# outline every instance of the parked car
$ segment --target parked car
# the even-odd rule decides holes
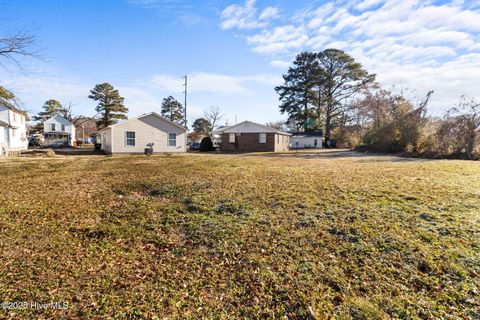
[[[200,150],[200,143],[196,142],[192,142],[190,146],[190,150]]]

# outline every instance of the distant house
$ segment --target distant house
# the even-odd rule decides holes
[[[112,154],[121,154],[144,153],[148,149],[153,149],[153,153],[176,152],[186,152],[187,144],[187,129],[180,125],[170,121],[155,112],[150,113],[115,124],[98,131],[97,136],[97,143],[101,144],[101,149],[107,153]]]
[[[235,151],[242,152],[259,152],[263,151],[272,152],[276,152],[289,151],[290,134],[283,132],[280,130],[264,125],[249,121],[245,121],[236,125],[225,128],[222,131],[221,150],[229,152]]]
[[[308,149],[313,148],[317,149],[322,148],[323,134],[320,130],[320,132],[300,132],[292,133],[290,144],[290,149]]]
[[[10,152],[16,152],[28,149],[28,142],[26,132],[26,121],[28,120],[28,116],[26,112],[5,101],[0,101],[0,155],[4,155]]]
[[[86,117],[81,117],[77,119],[76,119],[74,123],[76,128],[76,136],[78,140],[83,142],[84,143],[91,143],[92,141],[92,136],[94,136],[98,130],[97,131],[97,126],[96,121],[94,118]]]
[[[75,126],[58,113],[52,117],[44,122],[44,130],[43,135],[44,141],[44,145],[51,146],[73,146],[75,141],[76,134],[76,130]]]

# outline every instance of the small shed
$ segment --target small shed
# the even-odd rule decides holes
[[[221,146],[220,147],[221,151],[234,152],[278,152],[289,151],[290,134],[268,126],[249,121],[245,121],[236,125],[225,128],[222,132]]]
[[[323,136],[323,132],[319,131],[313,131],[309,132],[300,132],[292,133],[290,144],[290,149],[318,149],[322,148]]]

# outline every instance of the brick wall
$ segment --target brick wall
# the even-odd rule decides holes
[[[267,151],[271,152],[275,151],[276,137],[276,133],[266,133],[266,143],[259,143],[259,133],[241,133],[240,135],[236,135],[235,143],[229,143],[229,133],[223,133],[222,138],[221,151],[227,151],[250,152]]]

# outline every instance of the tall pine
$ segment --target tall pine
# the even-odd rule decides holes
[[[97,123],[98,129],[104,128],[110,125],[117,123],[117,121],[123,119],[127,119],[127,115],[128,109],[124,105],[124,98],[120,96],[119,91],[112,86],[108,83],[104,83],[98,84],[91,90],[89,97],[90,98],[98,102],[96,110],[101,116]]]
[[[369,74],[360,63],[356,62],[355,59],[343,51],[336,49],[326,49],[316,55],[319,68],[317,83],[317,95],[318,99],[317,106],[317,114],[322,114],[325,120],[325,139],[329,141],[332,130],[339,125],[346,113],[347,109],[346,100],[356,94],[364,87],[374,82],[375,78],[375,74]]]
[[[41,111],[36,115],[32,117],[32,120],[42,123],[55,115],[55,114],[63,112],[64,108],[60,102],[54,99],[51,99],[46,101],[42,107],[43,110]]]
[[[162,105],[161,108],[161,115],[171,121],[181,125],[185,124],[184,109],[183,105],[171,96],[168,97],[163,99]]]
[[[309,129],[309,119],[314,117],[315,106],[318,101],[318,98],[315,93],[315,89],[317,86],[319,68],[315,53],[309,52],[304,52],[296,56],[292,67],[289,68],[287,74],[283,75],[284,84],[275,88],[275,91],[279,94],[280,106],[280,110],[282,114],[287,113],[288,117],[287,124],[293,125],[298,129],[303,128],[304,132]]]

